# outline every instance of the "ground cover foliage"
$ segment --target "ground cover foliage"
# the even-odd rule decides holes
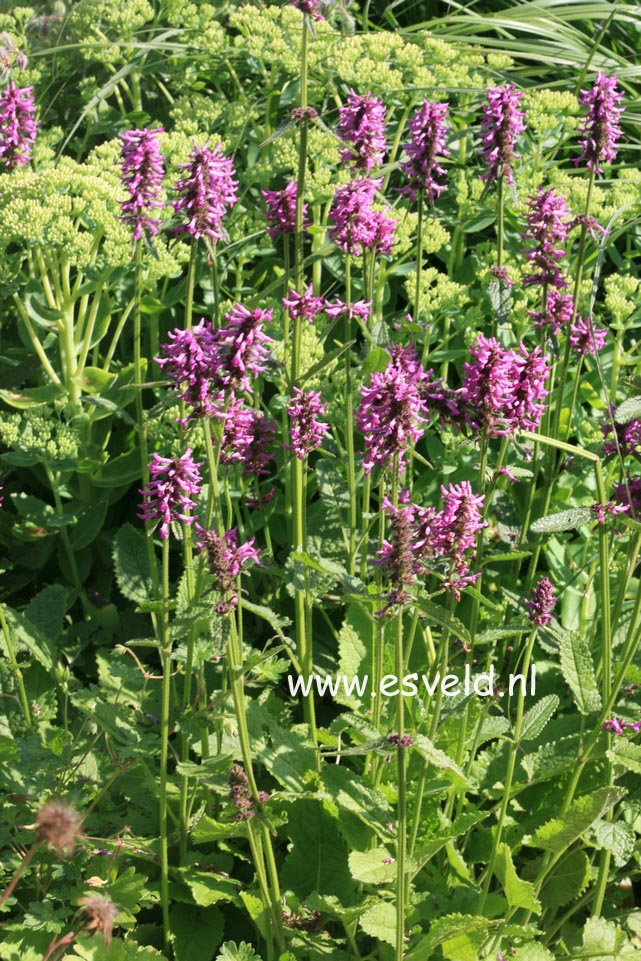
[[[3,3],[0,24],[1,567],[0,639],[1,943],[2,960],[247,961],[634,958],[641,942],[639,867],[641,823],[640,495],[639,246],[638,24],[634,5],[602,3],[462,5],[415,3],[185,3],[180,0],[81,0],[38,7]],[[470,690],[438,681],[491,671],[495,681]],[[322,689],[295,687],[316,675]]]

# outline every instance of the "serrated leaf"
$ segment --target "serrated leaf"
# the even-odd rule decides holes
[[[547,878],[540,894],[540,900],[544,907],[558,908],[567,905],[584,892],[590,880],[590,863],[586,853],[581,850],[574,850],[557,863]]]
[[[544,697],[530,708],[523,717],[520,740],[524,741],[536,739],[541,733],[559,706],[559,698],[554,694]]]
[[[577,529],[593,520],[595,516],[589,508],[575,508],[548,515],[535,521],[531,526],[531,530],[536,533],[551,533]]]
[[[486,939],[485,930],[481,929],[477,931],[467,931],[452,938],[442,941],[441,948],[444,957],[450,961],[478,961],[480,950]]]
[[[374,938],[394,946],[396,938],[396,908],[394,904],[381,901],[371,907],[360,917],[359,924],[364,932]]]
[[[448,611],[446,609],[426,598],[417,598],[415,603],[428,617],[432,624],[437,624],[449,631],[467,644],[471,643],[469,632],[462,622]]]
[[[453,781],[455,783],[461,786],[468,786],[468,782],[463,772],[453,759],[449,757],[446,753],[435,747],[431,740],[424,735],[418,734],[415,739],[415,747],[424,759],[431,765],[439,769],[446,771]]]
[[[591,654],[586,640],[579,633],[572,631],[564,631],[561,637],[559,646],[561,670],[565,679],[573,694],[576,706],[583,715],[601,710],[601,698],[598,688]]]
[[[292,846],[284,862],[281,875],[284,886],[296,892],[298,897],[303,899],[313,892],[334,895],[344,903],[349,903],[354,897],[356,886],[350,875],[348,867],[348,846],[339,832],[338,818],[333,816],[324,802],[302,797],[290,807],[287,830]]]
[[[588,831],[596,821],[615,805],[625,793],[622,789],[603,787],[588,795],[583,796],[575,800],[570,808],[562,817],[552,819],[540,827],[531,838],[523,840],[530,846],[540,848],[555,854],[561,853]]]
[[[223,935],[224,921],[222,913],[216,907],[204,909],[185,904],[171,904],[171,931],[175,961],[211,961]]]
[[[360,607],[356,605],[350,605],[340,630],[338,638],[339,663],[338,670],[342,676],[351,678],[360,676],[364,665],[367,661],[371,648],[371,636],[372,632],[371,621]],[[335,698],[337,703],[352,706],[358,705],[361,699],[353,694],[347,694],[341,686]]]
[[[509,845],[502,843],[498,846],[495,867],[495,873],[502,885],[510,908],[522,908],[537,915],[541,913],[541,905],[536,896],[535,888],[533,884],[519,878],[513,863]]]
[[[35,595],[24,610],[25,615],[31,623],[35,625],[42,634],[51,641],[57,641],[63,629],[64,617],[67,609],[68,599],[67,591],[61,584],[49,584]]]
[[[381,846],[371,850],[363,852],[354,851],[350,853],[348,861],[351,874],[354,879],[362,883],[373,884],[380,884],[390,882],[396,878],[397,870],[394,861],[387,849]]]
[[[228,941],[223,944],[216,958],[216,961],[262,961],[261,957],[257,955],[252,946],[244,941],[239,944],[232,941]]]
[[[607,921],[600,917],[589,917],[585,924],[583,935],[582,953],[594,961],[608,961],[616,957],[624,937],[622,932],[614,922]]]
[[[617,408],[614,417],[616,424],[625,425],[634,419],[641,418],[641,397],[634,397],[624,400]]]
[[[341,809],[349,812],[357,817],[380,835],[387,833],[387,825],[393,816],[393,811],[383,794],[363,781],[357,774],[343,766],[328,765],[323,772],[323,784],[332,801]]]
[[[518,949],[518,961],[555,961],[555,956],[544,946],[537,942],[531,942]]]
[[[53,672],[55,660],[57,656],[55,644],[40,631],[38,627],[23,615],[4,605],[4,614],[15,645],[18,650],[25,649],[49,672]],[[4,633],[0,630],[0,644],[4,649],[6,645]],[[5,655],[8,657],[8,650]]]
[[[154,602],[154,594],[145,534],[137,530],[131,525],[127,523],[121,527],[115,535],[113,553],[115,573],[119,588],[125,597],[140,604],[149,601]]]
[[[593,830],[594,839],[599,847],[612,853],[616,867],[623,867],[633,855],[637,836],[631,826],[622,821],[611,822],[603,820],[594,825]]]
[[[615,749],[607,752],[608,757],[613,763],[621,765],[628,770],[641,775],[641,745],[628,740],[622,739],[616,743]]]
[[[432,922],[428,934],[419,941],[405,956],[405,961],[424,961],[431,958],[436,948],[443,943],[464,935],[470,935],[477,932],[487,936],[491,923],[485,917],[457,914],[452,914],[437,919]]]
[[[191,867],[178,869],[182,879],[189,888],[195,904],[201,907],[209,907],[220,902],[231,902],[237,904],[241,886],[239,881],[209,872],[199,871]]]
[[[82,550],[93,542],[103,528],[108,506],[107,500],[103,499],[85,508],[77,516],[77,521],[69,536],[71,546],[74,551]]]

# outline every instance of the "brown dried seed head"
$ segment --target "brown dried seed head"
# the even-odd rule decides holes
[[[75,842],[81,835],[82,818],[75,809],[63,802],[52,801],[47,803],[39,810],[37,818],[37,831],[39,839],[45,841],[50,849],[55,849],[59,856],[73,853]]]
[[[81,898],[80,903],[82,907],[81,918],[84,929],[89,932],[98,932],[102,934],[105,944],[110,944],[114,922],[118,909],[116,905],[106,897],[94,894],[90,894]]]

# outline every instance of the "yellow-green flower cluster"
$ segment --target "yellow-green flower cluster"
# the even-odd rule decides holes
[[[577,98],[573,93],[556,90],[542,89],[527,89],[523,99],[523,107],[526,112],[528,128],[540,137],[544,137],[563,126],[564,130],[571,132],[576,129],[580,112],[580,106]]]
[[[612,318],[614,325],[622,328],[626,321],[637,309],[640,280],[630,275],[613,274],[604,281],[605,295],[605,305]]]
[[[78,454],[78,438],[70,425],[56,418],[52,413],[38,409],[21,413],[5,414],[0,421],[0,439],[3,445],[9,449],[33,455],[40,461],[47,462],[76,459]]]
[[[422,309],[432,314],[439,312],[450,312],[464,306],[469,298],[469,292],[466,286],[450,280],[447,274],[431,267],[423,270],[420,277],[420,289]],[[412,304],[415,298],[416,280],[414,273],[408,277],[405,283],[406,290]]]
[[[130,62],[135,51],[131,46],[137,30],[154,19],[154,10],[148,0],[80,0],[69,13],[68,28],[71,34],[78,42],[81,54],[86,60],[113,65]]]

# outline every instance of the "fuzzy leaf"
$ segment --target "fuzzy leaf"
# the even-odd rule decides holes
[[[417,735],[415,739],[415,746],[417,750],[427,762],[438,769],[446,771],[451,780],[456,783],[463,786],[467,786],[468,782],[463,772],[453,759],[442,751],[434,746],[430,739],[423,735]]]
[[[612,822],[602,821],[594,825],[593,832],[595,840],[599,847],[611,852],[616,866],[622,868],[632,856],[634,852],[636,836],[631,826],[621,821]]]
[[[625,425],[634,419],[641,418],[641,397],[635,397],[627,399],[620,404],[616,410],[614,417],[616,424]]]
[[[391,882],[395,879],[397,871],[393,858],[390,858],[390,852],[381,846],[365,852],[354,851],[349,854],[349,867],[353,878],[360,882],[370,884],[378,884]]]
[[[577,707],[582,714],[594,713],[601,709],[601,700],[591,655],[587,642],[579,633],[572,631],[564,631],[559,645],[561,669],[564,677],[573,694]]]
[[[533,884],[519,878],[513,863],[509,846],[503,843],[498,846],[495,867],[495,873],[502,885],[510,908],[521,908],[539,915],[541,911],[541,905],[537,898]]]
[[[171,911],[171,929],[175,961],[210,961],[223,936],[224,920],[222,913],[217,908],[203,909],[184,904],[173,904]]]
[[[446,609],[426,598],[416,598],[416,605],[427,614],[430,621],[449,631],[467,644],[471,643],[469,632],[462,622],[456,617],[447,611]]]
[[[591,826],[620,800],[624,793],[621,789],[603,787],[574,801],[571,807],[562,817],[552,819],[541,826],[532,837],[523,841],[530,846],[537,847],[555,854],[561,853],[588,831]]]
[[[261,958],[255,952],[252,946],[243,941],[238,944],[232,941],[228,941],[223,944],[215,961],[261,961]]]
[[[486,938],[491,922],[484,917],[458,914],[452,914],[437,919],[432,922],[428,934],[419,941],[405,956],[405,961],[425,961],[430,958],[439,945],[461,936],[476,933],[483,934]]]
[[[622,766],[628,770],[641,775],[641,745],[622,739],[616,743],[614,750],[607,752],[609,759],[614,763]]]
[[[301,798],[290,809],[287,830],[292,846],[285,860],[282,871],[282,880],[284,885],[297,893],[298,897],[303,899],[313,892],[337,896],[345,904],[354,898],[355,885],[348,871],[348,846],[339,833],[338,819],[331,814],[326,805],[317,800]]]
[[[154,600],[152,580],[146,542],[146,535],[127,523],[120,528],[114,538],[113,558],[117,582],[122,593],[127,599],[140,603]]]
[[[581,850],[576,850],[560,860],[546,880],[540,895],[540,900],[544,907],[562,907],[568,904],[584,892],[590,880],[590,862],[585,852]]]
[[[45,587],[34,596],[25,609],[24,613],[30,622],[35,625],[46,638],[54,642],[59,638],[63,630],[64,618],[68,602],[67,590],[60,584],[50,584]]]
[[[559,698],[553,694],[544,697],[530,708],[526,713],[523,719],[521,733],[521,741],[535,740],[541,733],[559,706]]]
[[[377,940],[385,942],[393,946],[396,938],[396,909],[394,904],[387,902],[380,901],[367,910],[361,917],[359,923],[364,932]]]
[[[577,529],[593,520],[595,515],[589,508],[575,508],[566,510],[540,518],[533,523],[530,528],[533,532],[542,534],[558,532]]]

